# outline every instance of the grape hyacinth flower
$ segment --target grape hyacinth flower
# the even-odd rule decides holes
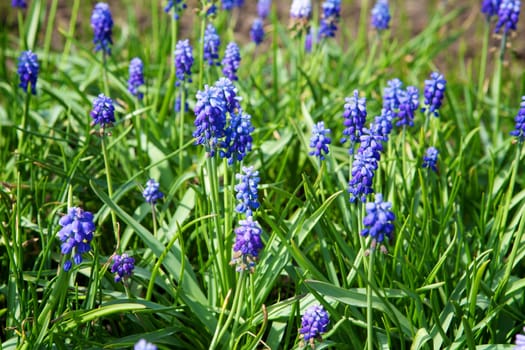
[[[270,12],[271,6],[271,0],[258,0],[257,6],[258,14],[259,18],[264,19],[266,19],[268,16]]]
[[[161,192],[159,188],[160,186],[158,182],[153,179],[149,179],[146,184],[146,186],[142,193],[144,198],[147,203],[154,204],[165,195]]]
[[[254,21],[250,30],[250,36],[252,41],[257,45],[261,44],[264,39],[265,34],[264,30],[263,21],[261,18],[256,18]]]
[[[133,58],[130,63],[129,67],[129,71],[128,90],[132,95],[136,96],[139,100],[143,100],[143,93],[140,92],[139,89],[140,86],[144,85],[144,81],[143,64],[142,60],[139,58]]]
[[[414,126],[414,121],[415,113],[419,107],[419,91],[416,87],[412,86],[408,86],[406,90],[401,92],[399,99],[400,103],[399,107],[399,111],[397,114],[397,119],[396,126]]]
[[[225,93],[219,88],[215,86],[210,87],[205,84],[205,89],[197,91],[197,101],[194,110],[196,118],[194,122],[196,129],[192,134],[196,139],[195,145],[204,144],[211,158],[214,155],[220,139],[225,135],[226,117],[227,108],[225,98]]]
[[[311,1],[309,0],[293,0],[291,6],[290,13],[290,17],[295,20],[304,20],[306,21],[310,19],[312,10]]]
[[[446,87],[446,81],[441,73],[437,72],[432,72],[429,80],[425,80],[425,84],[424,95],[425,99],[424,102],[427,107],[423,108],[421,112],[425,112],[427,110],[431,113],[436,117],[440,116],[439,115],[439,108],[441,107]]]
[[[486,17],[489,21],[491,17],[497,15],[501,0],[483,0],[481,7],[481,11]]]
[[[231,117],[229,125],[226,130],[225,135],[225,141],[222,142],[221,146],[220,157],[228,159],[228,164],[231,165],[235,161],[239,161],[243,160],[247,153],[251,151],[252,147],[252,138],[251,133],[255,130],[251,122],[251,116],[240,110],[236,113],[231,113]]]
[[[210,23],[209,23],[206,28],[204,36],[204,58],[210,66],[216,65],[220,65],[219,56],[220,38],[217,32],[215,27]]]
[[[517,29],[517,24],[519,19],[521,2],[520,0],[501,0],[498,11],[498,20],[495,29],[495,33],[499,33],[503,27],[503,34],[506,35],[510,31]]]
[[[223,100],[225,103],[226,111],[230,113],[234,113],[240,109],[240,102],[241,98],[237,94],[237,89],[233,83],[228,78],[222,77],[213,86],[221,91],[223,96]]]
[[[360,148],[354,158],[351,172],[352,176],[349,182],[349,186],[348,191],[350,195],[350,202],[354,202],[359,199],[362,202],[366,202],[366,195],[373,193],[372,185],[375,172],[378,167],[379,154],[371,149],[365,148]]]
[[[383,142],[388,142],[388,137],[393,127],[392,123],[393,117],[393,112],[387,109],[383,109],[380,115],[375,117],[374,121],[370,127],[372,133],[379,137]],[[360,142],[363,143],[362,139]]]
[[[234,6],[234,1],[232,0],[222,0],[222,9],[225,10],[231,10]]]
[[[515,118],[515,129],[509,133],[513,136],[517,138],[518,142],[522,143],[525,139],[525,96],[522,96],[522,100],[520,104],[520,108]]]
[[[187,4],[182,0],[169,0],[167,4],[164,9],[165,13],[169,13],[173,7],[174,10],[174,20],[178,20],[180,16],[179,14],[187,7]]]
[[[236,7],[240,7],[244,5],[244,0],[233,0],[235,8]]]
[[[177,77],[176,87],[177,86],[186,81],[191,82],[191,72],[192,66],[194,61],[192,48],[190,44],[188,39],[184,40],[180,40],[176,45],[175,56],[176,78]]]
[[[19,87],[21,87],[24,91],[28,92],[28,87],[30,86],[32,95],[36,95],[36,86],[39,70],[38,58],[36,54],[29,50],[30,51],[23,51],[20,56],[18,60],[18,69],[17,71],[20,78],[20,82]]]
[[[312,150],[308,155],[319,157],[320,160],[324,160],[326,155],[330,152],[328,146],[331,142],[331,139],[327,136],[331,133],[330,129],[326,129],[324,126],[324,122],[321,121],[313,125],[312,131],[312,135],[310,141],[310,147]]]
[[[309,343],[313,349],[315,340],[322,340],[321,335],[326,332],[329,322],[329,316],[325,309],[320,305],[311,305],[305,312],[302,318],[301,325],[301,329],[299,330],[300,336],[304,341]]]
[[[227,46],[222,63],[223,68],[222,71],[225,76],[226,77],[231,80],[234,81],[238,80],[237,73],[240,63],[241,58],[240,54],[240,50],[238,46],[235,42],[230,42]]]
[[[423,162],[422,166],[423,168],[427,168],[432,170],[437,173],[437,169],[436,165],[439,152],[435,147],[429,147],[426,151],[424,156],[423,158]]]
[[[115,115],[114,117],[115,109],[112,99],[108,97],[103,94],[99,94],[95,99],[93,103],[93,108],[90,113],[90,114],[93,119],[92,125],[99,124],[102,130],[107,127],[112,125],[115,121]]]
[[[253,213],[252,211],[258,209],[260,205],[258,198],[258,186],[260,179],[258,171],[254,171],[252,166],[248,167],[242,167],[242,173],[236,174],[236,179],[240,182],[234,187],[236,194],[236,198],[239,202],[235,209],[238,213],[247,215],[245,217],[251,217]]]
[[[310,53],[312,50],[312,49],[314,42],[314,36],[312,30],[312,28],[310,28],[310,29],[306,35],[305,38],[305,42],[304,46],[305,50],[306,53]]]
[[[394,117],[397,116],[397,112],[399,108],[400,104],[400,98],[402,94],[403,90],[403,84],[401,80],[395,78],[387,82],[387,87],[384,88],[383,99],[383,108],[386,109],[391,110],[394,115]]]
[[[319,37],[321,38],[334,37],[337,29],[337,23],[339,22],[341,9],[340,0],[327,0],[323,2],[322,7],[323,14],[320,22]]]
[[[366,203],[366,215],[363,220],[363,224],[365,227],[361,232],[361,236],[370,236],[372,239],[371,247],[374,248],[377,243],[381,245],[386,237],[389,241],[393,239],[394,228],[393,221],[395,220],[395,216],[391,209],[392,203],[383,201],[383,195],[378,193],[375,197],[375,202],[370,202]]]
[[[521,334],[517,334],[516,337],[515,341],[515,345],[514,350],[525,350],[525,335]],[[525,333],[525,328],[523,330]]]
[[[367,115],[366,106],[366,98],[359,98],[359,94],[358,90],[354,90],[353,97],[345,98],[346,103],[344,106],[344,111],[343,115],[345,128],[342,134],[346,136],[341,139],[341,143],[345,143],[349,139],[351,144],[350,145],[349,151],[352,155],[355,143],[358,141],[365,123]]]
[[[24,8],[24,10],[27,6],[27,4],[25,0],[12,0],[12,7]]]
[[[135,261],[133,257],[130,257],[125,253],[121,255],[114,255],[113,260],[113,264],[111,268],[111,273],[116,273],[114,278],[115,282],[119,282],[123,279],[130,277],[135,267]]]
[[[104,54],[111,54],[112,35],[113,21],[111,13],[108,4],[100,2],[95,5],[91,18],[91,26],[94,32],[94,37],[93,41],[95,45],[95,51],[99,51],[102,50]]]
[[[72,254],[74,263],[78,265],[82,262],[82,254],[87,253],[91,249],[90,244],[93,238],[93,233],[95,230],[95,225],[93,221],[93,214],[78,207],[73,207],[68,210],[68,214],[62,217],[59,221],[61,228],[57,235],[62,242],[61,247],[61,253],[65,255]],[[69,271],[72,266],[72,261],[68,259],[64,263],[64,271]]]
[[[153,344],[148,342],[144,339],[140,339],[134,346],[134,350],[157,350],[157,347]]]
[[[253,273],[255,264],[259,254],[263,247],[263,244],[260,236],[262,231],[257,221],[254,221],[252,216],[248,216],[245,220],[239,220],[239,227],[235,228],[235,242],[233,246],[233,252],[231,265],[237,265],[236,271],[239,272],[248,270]]]
[[[389,28],[389,24],[391,16],[390,15],[389,5],[387,0],[378,0],[374,6],[371,12],[371,19],[372,25],[376,30],[380,32]]]

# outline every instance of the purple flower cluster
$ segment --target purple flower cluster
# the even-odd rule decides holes
[[[383,108],[391,110],[395,116],[400,104],[400,99],[403,89],[403,84],[401,80],[395,78],[387,82],[387,87],[385,87],[383,95]]]
[[[376,194],[375,202],[370,202],[366,203],[366,215],[363,221],[365,227],[361,232],[361,236],[370,236],[372,239],[372,246],[373,248],[377,243],[381,245],[386,237],[389,241],[393,239],[394,228],[393,222],[395,219],[395,214],[391,211],[392,203],[383,201],[383,197],[382,194]]]
[[[144,85],[144,72],[143,63],[140,58],[134,58],[130,61],[129,70],[128,91],[135,96],[140,100],[142,100],[144,94],[140,92],[139,89],[140,86]]]
[[[353,153],[354,146],[361,136],[363,127],[366,122],[367,113],[366,108],[366,98],[359,98],[359,94],[358,90],[354,90],[353,97],[345,98],[346,103],[344,106],[344,111],[343,115],[345,128],[343,132],[344,137],[340,141],[344,144],[349,138],[350,142],[350,153]]]
[[[213,156],[219,144],[219,139],[225,136],[226,118],[226,103],[223,91],[215,86],[205,85],[205,89],[197,91],[197,101],[194,110],[196,117],[194,124],[196,128],[193,135],[196,139],[196,144],[200,144],[205,145],[211,157]]]
[[[320,305],[313,305],[307,309],[303,315],[301,323],[301,329],[299,330],[300,336],[306,342],[310,343],[311,347],[314,348],[314,342],[316,339],[320,339],[322,334],[326,332],[328,327],[329,321],[329,316],[325,309]]]
[[[175,58],[176,75],[177,79],[176,85],[178,86],[182,83],[186,81],[191,82],[191,72],[192,66],[194,61],[192,48],[190,44],[188,39],[178,41],[176,45],[176,49],[174,54]]]
[[[295,20],[309,20],[311,16],[312,9],[311,2],[310,0],[293,0],[291,6],[290,13],[290,17]]]
[[[91,26],[94,32],[94,37],[93,41],[95,45],[95,51],[99,51],[102,50],[104,54],[111,54],[112,35],[113,21],[111,13],[108,4],[101,2],[96,4],[91,17]]]
[[[180,17],[180,13],[187,7],[187,4],[182,0],[169,0],[167,4],[164,9],[165,13],[169,13],[173,7],[174,10],[174,17],[177,21]]]
[[[437,173],[437,167],[436,167],[439,151],[434,147],[429,147],[426,151],[424,156],[423,157],[423,161],[422,166],[423,168],[427,168],[432,170]]]
[[[230,122],[225,131],[225,140],[221,143],[220,158],[227,158],[230,165],[235,161],[239,161],[243,160],[247,153],[251,151],[252,147],[252,138],[251,133],[255,130],[251,122],[251,116],[243,111],[241,108],[237,112],[230,113],[231,117]]]
[[[36,86],[39,70],[38,58],[36,54],[31,51],[23,51],[20,56],[18,60],[18,67],[17,71],[20,78],[20,82],[19,87],[21,87],[24,91],[28,92],[28,87],[30,86],[32,94],[36,96]]]
[[[134,346],[134,350],[157,350],[157,347],[153,344],[148,342],[144,339],[140,339]]]
[[[413,119],[414,121],[415,113],[419,107],[419,91],[416,87],[412,86],[408,86],[405,91],[402,91],[399,97],[399,110],[397,114],[397,118],[396,126],[413,126],[414,124]]]
[[[149,179],[146,184],[146,186],[142,193],[144,198],[147,203],[154,204],[164,196],[162,192],[161,192],[159,188],[160,186],[158,182],[153,179]]]
[[[515,129],[509,133],[511,134],[509,135],[515,136],[521,144],[525,139],[525,96],[522,96],[522,100],[520,104],[520,108],[515,118]]]
[[[73,262],[78,265],[82,262],[82,254],[86,253],[91,249],[90,244],[93,238],[93,233],[95,230],[95,225],[93,221],[93,214],[78,207],[73,207],[68,210],[68,214],[62,217],[59,221],[59,223],[62,227],[58,234],[59,239],[62,241],[61,248],[61,253],[65,255],[73,254]],[[69,271],[72,266],[71,260],[67,259],[64,263],[64,270]]]
[[[389,5],[387,0],[378,0],[373,8],[371,12],[371,19],[372,25],[378,32],[385,30],[389,28],[389,23],[391,18],[390,14]]]
[[[231,10],[235,7],[240,7],[244,4],[244,0],[222,0],[222,9],[225,10]]]
[[[238,204],[235,209],[238,213],[245,214],[247,218],[252,216],[254,210],[258,209],[260,205],[258,199],[258,186],[260,179],[258,171],[254,171],[253,165],[249,167],[242,167],[242,173],[236,174],[236,178],[239,182],[235,185],[236,199],[238,200]]]
[[[519,19],[521,2],[520,0],[501,0],[498,10],[498,20],[495,29],[495,33],[499,33],[502,28],[504,33],[505,35],[510,31],[517,29],[517,24]]]
[[[486,15],[487,20],[490,20],[491,17],[497,15],[501,0],[483,0],[481,7],[481,12]]]
[[[262,19],[257,17],[254,21],[250,30],[250,37],[253,42],[257,45],[261,44],[263,42],[265,34],[264,29],[264,24]]]
[[[424,112],[427,110],[432,114],[437,117],[439,116],[439,108],[441,107],[445,92],[446,86],[446,81],[441,73],[437,72],[432,72],[429,80],[425,80],[425,84],[424,95],[425,99],[424,102],[426,107],[421,110]]]
[[[517,334],[516,337],[515,341],[515,345],[514,350],[525,350],[525,335],[521,334]],[[525,332],[525,328],[523,328],[524,333]]]
[[[263,247],[263,244],[260,236],[262,231],[257,221],[253,221],[253,217],[249,216],[244,220],[239,220],[239,226],[234,231],[236,235],[233,247],[233,255],[231,263],[233,265],[237,265],[236,269],[238,272],[248,270],[252,273],[259,254]]]
[[[227,46],[222,63],[223,69],[222,69],[224,76],[233,81],[238,80],[237,73],[240,63],[241,58],[240,54],[240,50],[238,46],[235,42],[230,42]]]
[[[25,8],[27,7],[27,4],[25,0],[12,0],[12,7]]]
[[[103,94],[99,94],[95,99],[93,103],[93,107],[90,114],[93,119],[92,125],[98,124],[103,129],[107,127],[112,125],[115,121],[115,108],[112,99],[108,97]]]
[[[223,100],[224,100],[226,109],[225,112],[232,113],[240,109],[240,105],[239,101],[242,99],[237,95],[237,89],[231,80],[227,78],[222,77],[215,83],[215,87],[219,89],[222,94]]]
[[[120,282],[124,278],[130,277],[135,267],[135,261],[133,257],[130,257],[125,253],[121,255],[115,255],[113,258],[113,264],[111,268],[111,273],[116,273],[114,278],[115,282]]]
[[[324,160],[326,155],[330,152],[328,146],[331,142],[331,138],[328,137],[331,131],[324,126],[324,122],[321,121],[313,125],[312,131],[312,135],[310,141],[310,148],[312,149],[309,153],[309,155],[315,156],[319,157],[320,160]]]
[[[322,11],[323,11],[320,23],[319,38],[334,37],[340,17],[341,5],[341,0],[325,0],[322,5]]]
[[[204,36],[204,58],[210,66],[216,65],[220,65],[219,58],[219,48],[221,43],[220,38],[215,27],[210,23],[209,23],[206,28]]]
[[[268,16],[270,12],[272,0],[258,0],[257,6],[258,14],[259,18],[264,19],[266,19]]]

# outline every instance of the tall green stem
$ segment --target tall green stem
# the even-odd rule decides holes
[[[499,54],[496,64],[496,71],[494,75],[493,86],[493,97],[494,101],[493,118],[493,142],[495,148],[498,144],[499,126],[499,122],[500,100],[501,90],[502,68],[506,47],[507,35],[506,33],[502,36]]]
[[[375,249],[375,247],[371,247],[369,257],[368,275],[367,294],[367,338],[368,350],[373,350],[373,319],[372,298],[373,272]]]
[[[478,107],[482,99],[484,91],[483,87],[485,78],[487,60],[488,50],[488,45],[490,34],[490,21],[487,20],[485,23],[484,30],[482,49],[480,66],[478,80],[478,84],[477,103]]]
[[[101,143],[103,154],[105,169],[107,183],[108,193],[109,198],[113,200],[113,190],[111,178],[111,169],[109,165],[109,159],[106,145],[104,136],[101,137]],[[114,233],[116,240],[118,240],[118,228],[115,211],[110,210],[112,221]]]
[[[179,113],[180,117],[179,124],[179,175],[183,173],[184,167],[184,155],[182,151],[184,142],[184,126],[185,104],[186,104],[185,97],[185,89],[184,82],[182,82],[180,88],[180,106]]]

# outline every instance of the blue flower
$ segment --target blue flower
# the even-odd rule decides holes
[[[312,9],[311,2],[310,0],[293,0],[291,6],[290,12],[290,16],[292,19],[299,20],[308,20],[311,16]]]
[[[495,33],[499,33],[503,27],[503,34],[507,34],[509,31],[517,29],[517,24],[519,19],[521,2],[520,0],[501,0],[501,2],[498,11],[498,20],[495,29]]]
[[[20,82],[19,86],[27,93],[29,85],[31,88],[32,95],[36,95],[36,86],[39,70],[38,58],[36,54],[31,51],[23,51],[20,56],[18,60],[18,69],[17,71],[20,78]]]
[[[252,211],[258,209],[260,205],[258,199],[258,186],[260,179],[259,172],[253,170],[253,166],[248,167],[242,167],[242,173],[236,174],[236,179],[240,182],[234,187],[236,194],[236,199],[238,200],[238,204],[235,209],[239,213],[245,214],[247,218],[253,215]]]
[[[193,134],[196,139],[196,145],[200,144],[204,145],[212,158],[214,155],[219,141],[225,134],[227,108],[224,91],[215,86],[210,87],[205,84],[205,89],[197,92],[197,101],[194,110],[196,118],[194,122],[196,129]]]
[[[164,9],[165,13],[169,13],[172,8],[174,8],[174,17],[177,21],[179,18],[179,13],[187,7],[186,3],[182,0],[169,0],[167,4]]]
[[[366,195],[373,193],[372,185],[375,172],[378,167],[378,158],[372,149],[360,149],[356,155],[355,153],[351,172],[352,176],[349,182],[348,192],[350,193],[350,201],[354,202],[359,199],[362,202],[366,202]]]
[[[146,186],[142,193],[144,198],[147,203],[154,204],[165,195],[161,192],[159,188],[160,186],[158,182],[157,182],[153,179],[149,179],[146,184]]]
[[[257,45],[259,45],[264,39],[265,34],[263,24],[263,20],[260,18],[256,18],[254,21],[250,30],[250,36],[253,42]]]
[[[389,9],[389,5],[387,0],[378,0],[373,8],[371,12],[371,19],[372,25],[376,30],[380,31],[385,30],[389,28],[389,23],[391,18]]]
[[[382,109],[381,115],[375,117],[374,121],[370,127],[371,132],[378,137],[384,142],[388,141],[388,136],[392,130],[392,126],[393,114],[391,110],[386,109]],[[363,142],[361,139],[361,143]]]
[[[326,332],[328,327],[329,321],[329,316],[325,309],[320,305],[311,305],[305,312],[302,317],[300,333],[300,337],[310,344],[313,349],[314,347],[314,341],[317,339],[321,339],[321,335]]]
[[[237,94],[237,89],[233,83],[228,78],[222,77],[213,86],[221,91],[223,96],[223,100],[225,103],[226,111],[230,113],[235,113],[240,107],[240,102],[241,98]]]
[[[237,113],[231,113],[230,123],[225,132],[225,141],[222,141],[220,154],[221,158],[227,158],[230,165],[235,161],[239,161],[243,160],[247,152],[251,151],[252,147],[252,138],[251,134],[254,130],[251,121],[251,116],[245,113],[240,109]]]
[[[331,139],[327,136],[331,133],[330,129],[325,129],[323,120],[313,125],[312,131],[312,135],[310,141],[310,147],[312,150],[309,155],[317,156],[320,160],[324,160],[326,155],[330,152],[328,146],[331,142]]]
[[[130,277],[134,269],[135,265],[134,266],[135,261],[133,257],[130,257],[125,253],[121,255],[115,255],[113,258],[113,264],[111,268],[111,273],[116,273],[114,278],[115,282],[120,282],[124,278]]]
[[[257,7],[258,12],[258,16],[262,19],[266,19],[270,12],[272,0],[258,0]]]
[[[144,339],[140,339],[134,346],[134,350],[157,350],[157,347],[153,344],[148,342]]]
[[[514,350],[525,350],[525,335],[521,334],[517,334],[516,337],[515,341],[515,345]],[[525,328],[523,330],[525,333]]]
[[[238,46],[235,42],[230,42],[227,46],[222,63],[223,68],[222,70],[224,75],[229,79],[234,81],[238,80],[237,73],[240,63],[241,58],[240,54],[240,50]]]
[[[520,104],[520,108],[515,118],[515,128],[514,130],[510,132],[510,135],[517,137],[518,141],[521,142],[525,141],[525,96],[523,96]]]
[[[135,96],[141,101],[143,97],[143,93],[140,92],[139,89],[140,86],[144,85],[144,72],[143,63],[140,58],[133,58],[130,63],[129,67],[129,71],[128,90],[131,94]]]
[[[376,194],[375,198],[375,202],[370,202],[366,203],[366,215],[363,221],[364,228],[361,232],[361,236],[370,236],[372,239],[372,247],[375,247],[376,243],[382,244],[385,238],[389,240],[393,239],[394,228],[393,221],[395,220],[395,216],[391,210],[391,203],[383,201],[382,194]]]
[[[443,75],[438,72],[432,72],[429,80],[425,80],[425,84],[424,95],[425,98],[424,102],[427,107],[423,108],[422,111],[425,112],[428,108],[428,111],[436,117],[440,116],[439,115],[439,108],[441,107],[446,87],[446,81]]]
[[[188,39],[184,40],[180,40],[176,45],[175,56],[175,63],[177,80],[176,85],[178,86],[185,81],[191,82],[191,69],[194,61],[192,48],[190,44]]]
[[[399,97],[400,104],[399,106],[399,110],[397,114],[398,119],[395,126],[406,126],[404,125],[413,126],[414,124],[413,119],[414,121],[415,113],[419,107],[419,91],[416,87],[412,86],[408,86],[406,91],[402,91]]]
[[[429,147],[426,151],[424,156],[423,158],[423,162],[422,167],[431,169],[435,172],[437,172],[437,168],[436,165],[439,152],[435,147]]]
[[[72,254],[74,263],[78,265],[82,262],[82,254],[89,252],[91,248],[90,243],[93,238],[93,233],[95,230],[95,225],[93,221],[93,214],[78,207],[73,207],[68,210],[68,214],[62,217],[59,221],[60,226],[62,227],[58,234],[59,239],[62,241],[61,248],[61,253],[65,255]],[[71,260],[67,259],[64,264],[64,270],[69,271],[72,266]]]
[[[204,36],[204,58],[210,66],[216,65],[220,65],[219,58],[219,49],[221,41],[219,36],[214,26],[210,22],[206,28]]]
[[[330,37],[334,37],[337,29],[337,24],[340,18],[341,2],[340,0],[327,0],[323,2],[322,7],[323,14],[320,22],[319,37],[321,38]]]
[[[310,28],[307,33],[305,37],[305,42],[304,46],[305,50],[306,53],[310,53],[312,50],[313,44],[315,43],[314,36],[312,30],[312,28]]]
[[[90,114],[93,119],[92,125],[99,124],[103,130],[106,127],[111,126],[115,121],[115,115],[114,117],[115,109],[112,99],[107,97],[103,94],[99,94],[95,99],[93,103],[93,108],[90,113]]]
[[[91,26],[94,32],[94,37],[93,41],[95,45],[95,51],[101,50],[106,54],[111,55],[112,34],[113,22],[111,13],[108,4],[100,2],[95,5],[91,18]]]
[[[400,100],[403,90],[403,84],[401,80],[395,78],[387,82],[387,87],[385,87],[383,95],[383,108],[386,109],[391,110],[396,117],[397,112],[401,103]]]
[[[349,138],[350,142],[350,153],[353,153],[353,149],[356,142],[358,141],[365,123],[367,115],[366,106],[366,98],[359,98],[359,94],[358,90],[354,90],[353,97],[347,98],[345,99],[346,103],[344,106],[344,114],[343,112],[345,130],[343,132],[344,137],[340,141],[344,144]]]
[[[481,8],[481,12],[486,15],[488,21],[493,16],[497,15],[501,0],[483,0],[482,3]]]
[[[25,8],[27,7],[27,4],[25,0],[12,0],[12,7]]]
[[[252,273],[259,254],[263,247],[263,244],[260,236],[262,231],[257,221],[253,220],[252,216],[248,216],[245,220],[239,220],[239,227],[235,228],[235,242],[233,246],[233,252],[231,265],[237,265],[237,272],[249,270]]]

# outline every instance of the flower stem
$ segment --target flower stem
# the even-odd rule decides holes
[[[183,165],[184,159],[182,149],[183,149],[184,137],[184,127],[185,101],[185,93],[184,82],[181,83],[180,92],[180,107],[179,114],[180,112],[179,129],[179,175],[183,173],[184,169],[184,163]]]
[[[368,350],[373,350],[373,325],[372,294],[372,290],[373,270],[375,247],[371,247],[369,257],[368,275],[367,294],[367,338]]]
[[[500,48],[499,55],[496,62],[496,71],[494,75],[493,86],[493,97],[494,101],[493,118],[493,141],[494,147],[497,147],[498,142],[499,128],[499,122],[500,100],[501,90],[502,68],[505,52],[507,37],[506,33],[502,36]]]
[[[105,143],[105,139],[106,138],[102,137],[101,142],[103,154],[105,168],[107,184],[108,191],[108,195],[110,199],[113,199],[113,191],[111,177],[111,169],[109,165],[109,161],[107,148]],[[111,210],[110,210],[112,221],[114,233],[116,240],[118,240],[118,228],[115,211]]]

